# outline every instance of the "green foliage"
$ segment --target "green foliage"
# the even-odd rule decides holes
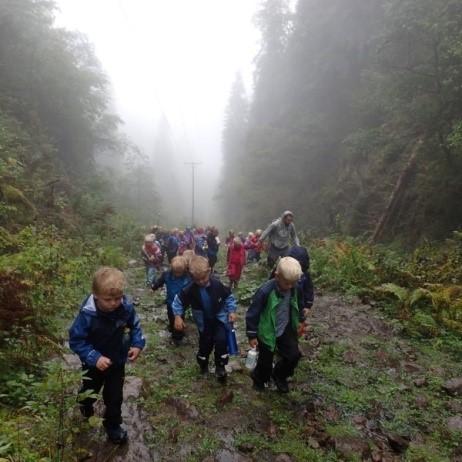
[[[378,299],[393,306],[395,315],[403,321],[407,332],[411,335],[422,337],[436,337],[445,329],[462,333],[462,280],[460,272],[461,252],[460,233],[456,232],[453,239],[439,245],[426,242],[410,253],[403,252],[399,254],[396,250],[383,247],[363,244],[351,239],[344,240],[337,238],[311,241],[310,250],[312,261],[312,273],[317,287],[338,291],[350,295]]]
[[[7,383],[7,404],[21,406],[21,412],[0,420],[0,432],[3,436],[0,440],[0,455],[15,457],[11,460],[36,461],[68,460],[73,454],[72,442],[75,434],[81,431],[79,424],[75,422],[71,411],[75,406],[75,395],[73,389],[80,376],[80,372],[63,371],[61,363],[57,361],[48,363],[43,366],[40,375],[27,374],[11,375]]]
[[[352,240],[343,241],[332,239],[327,239],[323,241],[316,241],[310,250],[312,258],[312,271],[319,286],[341,291],[351,295],[360,294],[366,292],[375,286],[379,281],[376,270],[377,266],[371,253],[371,248],[365,245],[357,243]]]

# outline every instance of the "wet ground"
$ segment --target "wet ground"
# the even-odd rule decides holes
[[[138,309],[149,344],[136,365],[128,367],[123,410],[124,422],[129,434],[129,444],[119,447],[107,442],[98,422],[81,435],[78,459],[97,462],[192,461],[220,462],[275,461],[279,462],[360,460],[377,461],[462,461],[457,419],[462,415],[462,403],[457,386],[450,392],[444,388],[448,380],[462,376],[462,365],[446,351],[438,351],[433,345],[404,338],[399,325],[387,319],[377,307],[331,295],[318,295],[310,320],[310,330],[300,342],[303,357],[291,384],[289,395],[279,395],[271,385],[264,393],[253,391],[244,363],[247,346],[243,332],[245,307],[240,308],[240,319],[237,324],[242,357],[234,357],[230,363],[228,380],[225,387],[215,381],[212,367],[207,377],[200,376],[194,358],[196,347],[196,333],[191,320],[187,320],[187,335],[183,345],[177,347],[171,344],[167,328],[163,295],[143,288],[143,268],[133,266],[129,271],[130,291],[138,300]],[[256,280],[261,271],[248,269],[242,283]]]

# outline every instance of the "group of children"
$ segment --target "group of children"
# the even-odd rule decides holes
[[[240,277],[246,258],[245,240],[231,234],[226,241],[229,287],[219,280],[213,270],[220,243],[217,228],[211,227],[206,230],[190,230],[193,237],[190,248],[181,247],[179,239],[176,252],[170,251],[168,243],[171,237],[178,237],[182,234],[175,228],[168,236],[162,236],[170,268],[155,279],[162,260],[162,244],[154,233],[146,236],[142,254],[147,270],[147,282],[154,291],[165,285],[168,319],[173,342],[179,345],[184,337],[186,311],[189,307],[200,338],[196,358],[201,374],[208,374],[210,354],[214,353],[215,377],[221,383],[225,383],[227,374],[225,367],[228,362],[228,333],[236,319],[237,303],[232,291]],[[104,424],[109,440],[119,444],[127,441],[127,433],[121,426],[121,408],[125,361],[135,361],[146,343],[133,305],[124,294],[125,279],[122,272],[114,268],[104,267],[95,272],[91,294],[84,301],[77,317],[70,329],[70,347],[80,357],[85,375],[81,389],[80,411],[85,418],[93,415],[94,397],[87,392],[98,393],[102,386],[105,406]],[[298,337],[304,330],[306,316],[313,303],[313,288],[309,272],[309,255],[304,247],[296,246],[290,249],[289,256],[281,258],[269,279],[256,292],[246,314],[246,331],[251,349],[258,347],[259,353],[256,367],[251,373],[254,389],[263,391],[271,377],[280,393],[289,392],[287,380],[293,373],[301,356],[298,346]],[[273,367],[273,357],[277,350],[280,358]],[[205,246],[197,241],[196,237],[205,238]]]
[[[204,256],[208,259],[212,269],[217,261],[220,242],[218,235],[218,230],[213,226],[203,228],[199,227],[194,229],[188,228],[181,230],[174,228],[168,232],[158,226],[153,226],[150,233],[145,236],[144,243],[141,249],[141,256],[145,265],[146,271],[146,285],[151,286],[155,279],[156,275],[161,269],[166,256],[169,264],[174,257],[184,255],[189,258],[194,255]]]

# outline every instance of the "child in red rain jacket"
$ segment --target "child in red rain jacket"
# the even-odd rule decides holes
[[[141,256],[145,265],[146,271],[146,286],[150,287],[154,282],[156,275],[156,273],[160,268],[162,261],[162,253],[160,248],[156,241],[156,236],[153,234],[149,234],[145,236],[144,244],[141,250]]]
[[[244,266],[246,261],[246,254],[244,246],[239,237],[235,237],[232,244],[228,250],[229,254],[227,271],[227,275],[230,281],[231,288],[236,288],[238,284]]]

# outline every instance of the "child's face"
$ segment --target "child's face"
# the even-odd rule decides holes
[[[296,280],[295,282],[289,281],[287,280],[277,273],[275,275],[275,279],[278,287],[280,291],[285,292],[292,289],[296,284]]]
[[[95,295],[95,300],[98,307],[101,311],[106,312],[110,312],[114,311],[121,305],[122,301],[122,295],[115,296],[106,294],[100,295]]]
[[[192,275],[194,282],[195,283],[201,287],[203,287],[207,286],[208,283],[210,278],[210,270],[207,271],[202,273],[194,274]]]

